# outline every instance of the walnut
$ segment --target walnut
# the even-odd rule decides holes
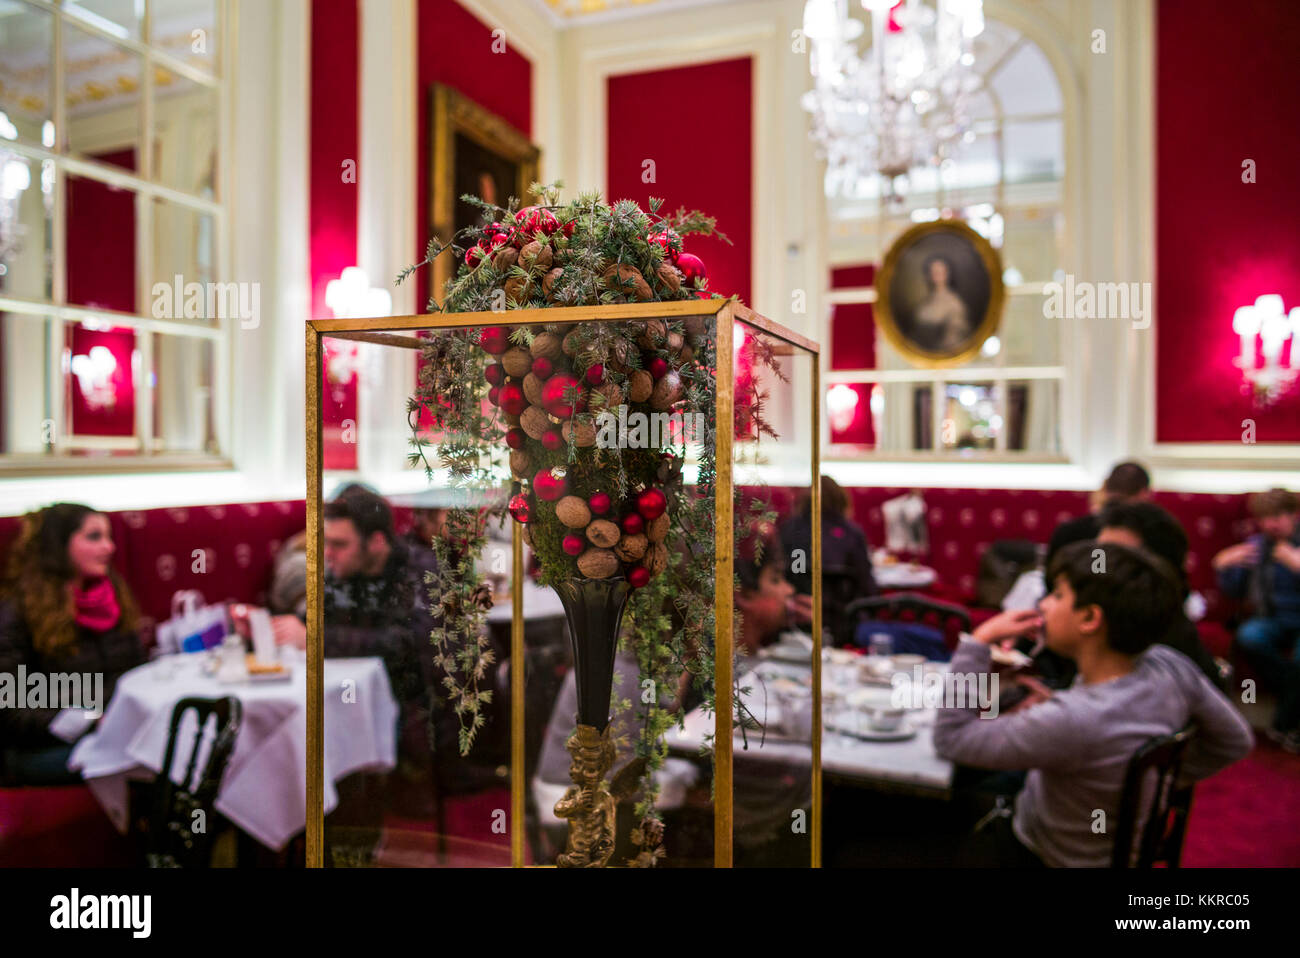
[[[666,287],[673,293],[678,293],[683,278],[681,273],[668,261],[661,263],[657,270],[657,275],[661,284]]]
[[[608,549],[596,548],[588,548],[577,558],[577,564],[580,572],[588,578],[597,579],[607,578],[616,574],[619,569],[619,562],[615,554]]]
[[[676,354],[680,352],[685,344],[685,340],[682,334],[675,332],[669,332],[666,337],[667,347],[670,353]]]
[[[552,295],[554,286],[561,276],[563,272],[562,268],[556,267],[549,270],[543,278],[542,283],[543,294],[550,303],[555,301]]]
[[[505,294],[508,301],[515,306],[522,307],[526,305],[531,295],[533,287],[532,283],[517,276],[512,276],[505,281],[504,288]]]
[[[526,349],[516,346],[512,346],[502,356],[500,361],[508,375],[517,379],[522,378],[528,374],[532,364],[532,357]]]
[[[520,421],[521,426],[530,437],[540,441],[545,434],[551,427],[551,422],[545,411],[540,406],[531,405],[521,414]]]
[[[694,358],[695,350],[691,345],[687,344],[681,348],[679,355],[680,361],[684,364],[689,362]]]
[[[560,499],[556,505],[556,514],[560,521],[566,526],[573,529],[585,528],[591,519],[590,509],[583,499],[574,495],[569,495]]]
[[[619,559],[625,562],[633,562],[641,558],[645,553],[649,545],[649,540],[645,534],[625,535],[615,546],[615,552]]]
[[[591,522],[586,529],[587,538],[597,547],[607,549],[612,547],[619,542],[621,531],[615,523],[606,519],[598,519]]]
[[[525,245],[521,250],[519,256],[519,263],[526,269],[531,271],[535,269],[545,272],[550,269],[553,261],[553,256],[550,246],[535,240]]]
[[[707,331],[708,325],[708,317],[700,315],[692,315],[684,318],[684,327],[688,335],[695,336],[701,336]]]
[[[682,398],[684,391],[679,374],[674,371],[670,371],[656,383],[650,400],[651,406],[657,410],[666,410]]]
[[[542,406],[542,395],[543,381],[536,375],[530,372],[523,378],[522,385],[523,392],[528,402],[535,406]]]
[[[668,557],[668,549],[661,543],[652,543],[647,549],[642,564],[654,575],[658,575],[667,567]]]
[[[564,337],[562,344],[563,353],[571,357],[575,355],[580,347],[579,338],[579,330],[575,327],[568,332]]]
[[[608,267],[602,274],[601,283],[607,290],[624,297],[625,301],[637,300],[643,302],[653,299],[653,293],[639,270],[628,264],[615,264]]]
[[[498,249],[493,257],[493,266],[499,272],[506,272],[518,263],[519,255],[519,251],[514,247],[508,244]]]
[[[509,427],[519,427],[521,424],[521,416],[516,414],[504,413],[504,418]]]
[[[650,373],[644,370],[635,370],[629,375],[628,398],[633,402],[644,402],[650,399],[654,388],[654,380]]]
[[[531,348],[531,353],[534,358],[544,356],[552,360],[558,360],[563,353],[561,336],[551,332],[541,332],[534,337]]]
[[[666,512],[655,519],[650,521],[646,525],[645,534],[650,541],[655,543],[662,542],[666,536],[670,526],[670,521]]]
[[[598,394],[604,397],[605,404],[604,409],[615,410],[623,403],[623,393],[619,386],[613,382],[609,380],[592,389],[593,396]]]
[[[567,443],[576,431],[575,444],[581,448],[587,448],[595,445],[597,440],[597,431],[591,423],[579,420],[570,420],[563,423],[562,430],[563,437]]]
[[[662,319],[650,319],[645,322],[644,332],[638,337],[637,342],[646,349],[657,348],[667,335],[667,327]]]
[[[526,450],[519,449],[510,451],[509,461],[512,474],[516,479],[531,478],[533,464],[531,455]]]
[[[626,339],[616,338],[611,347],[609,355],[606,361],[606,365],[617,372],[628,374],[631,370],[628,361],[632,348],[630,343]]]

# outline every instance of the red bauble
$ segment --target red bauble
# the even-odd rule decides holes
[[[540,380],[546,380],[552,375],[554,367],[552,361],[548,358],[544,356],[540,356],[533,359],[531,371]]]
[[[612,504],[610,496],[607,493],[599,492],[592,495],[588,500],[588,505],[591,511],[597,515],[603,515],[608,512]]]
[[[569,534],[564,537],[562,541],[562,547],[566,554],[572,556],[576,556],[580,554],[585,550],[586,544],[583,537],[575,534]]]
[[[485,377],[491,386],[502,386],[507,378],[504,367],[498,363],[488,366],[485,372]]]
[[[533,480],[533,490],[538,498],[548,502],[557,500],[565,494],[568,486],[567,479],[561,476],[557,476],[553,470],[545,469],[538,471]]]
[[[542,404],[547,412],[558,419],[567,419],[573,416],[574,410],[573,402],[566,400],[565,395],[569,390],[577,391],[578,381],[572,376],[565,374],[556,374],[549,378],[544,385],[542,393]]]
[[[506,245],[509,241],[508,235],[502,233],[498,233],[488,238],[487,243],[489,252],[494,251],[502,246]]]
[[[638,513],[647,520],[654,520],[665,513],[667,506],[666,497],[660,489],[650,488],[644,491],[637,497],[636,506]]]
[[[513,518],[522,524],[526,524],[529,520],[529,501],[527,496],[523,494],[516,494],[509,502],[508,509]]]
[[[548,237],[561,227],[559,221],[551,211],[542,209],[537,211],[537,224],[536,229]]]
[[[599,385],[604,381],[605,371],[603,364],[594,364],[587,369],[585,376],[587,383],[593,386]]]
[[[519,383],[512,381],[500,388],[499,403],[502,409],[510,415],[521,415],[527,408],[529,404]]]
[[[629,535],[637,535],[644,531],[645,525],[644,518],[639,513],[630,513],[623,518],[621,525],[624,532]]]
[[[576,227],[576,220],[572,220],[564,224],[562,230],[563,234],[567,238],[571,237]]]
[[[666,257],[676,264],[681,254],[682,246],[680,235],[670,230],[665,230],[651,235],[647,238],[652,244],[659,245],[664,251]]]
[[[495,326],[483,329],[480,336],[480,344],[485,351],[493,355],[500,355],[510,348],[509,331],[504,327]]]
[[[560,449],[564,444],[564,440],[560,432],[555,429],[549,429],[543,436],[541,440],[546,449],[553,451]]]
[[[485,247],[479,245],[475,245],[466,250],[464,261],[466,265],[472,268],[476,266],[481,259],[487,255],[487,251]]]
[[[483,227],[483,232],[489,239],[499,235],[505,236],[508,232],[507,227],[498,222],[494,222]]]
[[[651,574],[648,568],[639,565],[634,567],[628,572],[627,579],[628,583],[634,588],[641,588],[648,584],[651,578]]]
[[[663,378],[669,370],[669,363],[663,357],[656,357],[649,362],[647,369],[655,380]]]
[[[698,285],[698,281],[706,278],[706,271],[703,261],[697,256],[687,253],[681,253],[676,262],[676,266],[683,274],[686,284]]]
[[[515,427],[508,430],[505,437],[506,444],[512,449],[522,449],[526,443],[527,435],[522,428]]]
[[[578,398],[574,406],[575,413],[582,413],[588,411],[588,402],[586,394],[581,394]]]
[[[493,386],[488,393],[488,401],[495,406],[500,406],[500,395],[501,391],[500,387]]]

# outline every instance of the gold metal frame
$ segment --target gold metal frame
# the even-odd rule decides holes
[[[308,867],[324,867],[323,789],[324,753],[323,709],[322,496],[322,336],[419,349],[424,341],[411,334],[419,330],[511,324],[545,324],[714,316],[717,324],[717,361],[716,422],[734,421],[733,341],[737,321],[812,355],[810,403],[812,411],[811,493],[813,593],[813,701],[811,865],[820,868],[822,795],[821,764],[821,595],[819,411],[820,391],[820,345],[731,300],[713,299],[600,306],[512,310],[502,313],[460,313],[348,319],[313,319],[306,323],[307,703],[306,859]],[[719,428],[716,436],[715,537],[715,740],[714,867],[731,867],[733,852],[733,765],[731,716],[734,710],[733,692],[734,554],[732,428]],[[523,669],[511,669],[511,823],[511,858],[516,868],[524,865],[525,782],[522,773],[525,729]],[[517,526],[513,528],[511,660],[524,660],[522,585],[524,573],[522,539]]]
[[[961,365],[976,356],[984,343],[999,327],[1005,301],[1005,291],[1002,279],[1002,267],[999,254],[986,240],[965,223],[955,219],[944,219],[919,224],[905,231],[891,246],[875,279],[876,298],[874,308],[876,322],[890,344],[912,364],[926,368],[945,368]],[[976,327],[969,344],[959,354],[946,354],[920,349],[902,333],[893,314],[889,291],[900,259],[917,240],[935,233],[956,234],[973,245],[990,278],[990,299],[984,315]]]
[[[540,149],[529,141],[527,136],[499,116],[447,86],[435,83],[430,92],[430,120],[429,221],[434,235],[444,242],[450,242],[454,230],[456,154],[455,139],[457,134],[462,134],[486,149],[517,164],[519,171],[511,194],[524,203],[528,202],[528,188],[539,179]],[[430,295],[440,302],[443,289],[457,264],[445,254],[434,260]]]

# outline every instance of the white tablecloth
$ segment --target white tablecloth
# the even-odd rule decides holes
[[[564,613],[563,604],[552,588],[539,586],[531,577],[525,579],[523,587],[523,612],[525,620],[531,620],[554,617],[562,617]],[[508,595],[498,601],[488,610],[487,617],[488,622],[510,622],[512,615],[512,602]]]
[[[157,775],[163,763],[172,709],[182,697],[215,698],[233,694],[243,705],[242,724],[215,805],[221,814],[266,846],[277,851],[306,826],[306,666],[302,653],[287,653],[286,658],[294,674],[288,682],[225,685],[201,671],[202,654],[165,657],[122,675],[98,729],[81,740],[72,753],[68,768],[79,771],[119,831],[127,828],[127,778]],[[334,782],[355,771],[392,769],[396,763],[396,727],[398,711],[381,658],[327,659],[324,668],[324,807],[326,814],[338,804]],[[179,732],[173,778],[179,780],[195,731],[194,712],[189,712]],[[348,681],[355,694],[343,694]]]
[[[879,588],[900,589],[927,588],[937,580],[937,572],[928,566],[900,563],[891,565],[873,565],[873,575]]]

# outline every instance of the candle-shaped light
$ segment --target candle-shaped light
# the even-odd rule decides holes
[[[1266,369],[1273,369],[1277,367],[1282,345],[1286,338],[1288,330],[1288,325],[1283,306],[1283,301],[1281,295],[1271,294],[1258,297],[1255,304],[1255,310],[1259,324],[1259,328]]]
[[[1259,330],[1259,321],[1255,308],[1251,306],[1242,306],[1235,311],[1232,323],[1233,330],[1240,338],[1241,351],[1240,364],[1243,369],[1250,369],[1254,367],[1254,351],[1255,337]]]

